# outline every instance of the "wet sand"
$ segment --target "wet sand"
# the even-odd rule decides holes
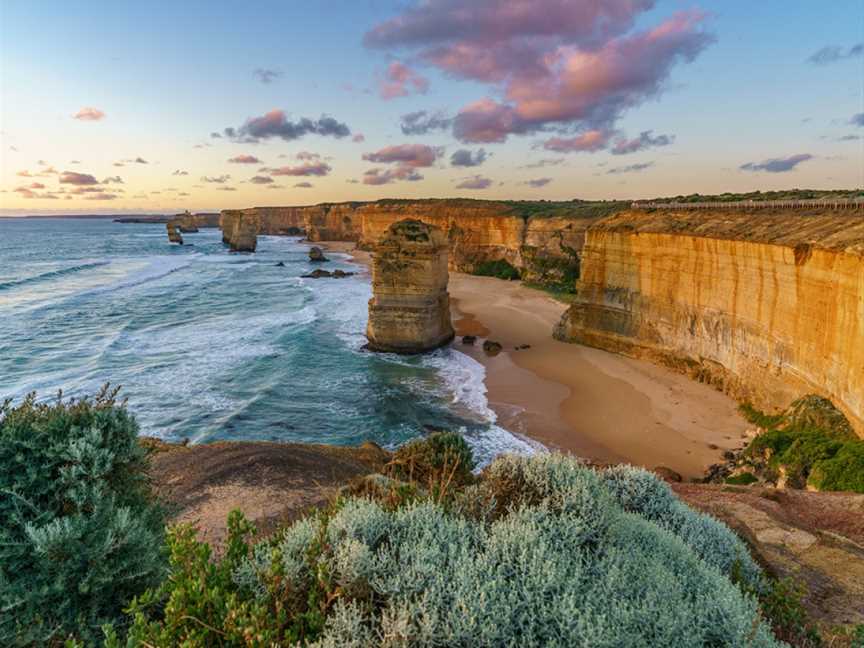
[[[552,330],[567,306],[541,291],[512,282],[451,272],[449,289],[456,335],[478,335],[476,345],[465,345],[458,336],[453,346],[486,365],[488,397],[502,427],[535,439],[550,447],[602,462],[626,462],[651,468],[665,466],[688,478],[701,476],[710,465],[720,461],[723,450],[741,446],[747,424],[738,413],[733,400],[712,388],[656,365],[583,346],[559,342],[551,338]],[[351,253],[360,263],[368,263],[369,253],[354,251],[352,243],[327,244],[328,249]],[[501,343],[504,351],[491,358],[481,350],[485,338]],[[526,343],[530,349],[515,350]]]

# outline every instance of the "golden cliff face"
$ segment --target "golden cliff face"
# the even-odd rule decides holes
[[[864,434],[864,215],[859,212],[801,212],[715,213],[631,211],[603,219],[588,230],[576,303],[566,312],[554,334],[559,338],[658,361],[685,371],[761,408],[782,408],[804,393],[818,393],[831,399],[853,421],[859,434]]]
[[[232,227],[237,214],[257,214],[260,222],[259,235],[305,235],[309,241],[356,241],[362,249],[372,250],[394,222],[410,217],[442,229],[449,243],[450,270],[473,273],[483,262],[505,260],[519,270],[525,280],[540,283],[572,283],[578,274],[579,261],[578,256],[584,242],[586,228],[598,218],[532,217],[521,214],[510,205],[502,202],[454,199],[417,201],[401,200],[384,200],[372,203],[329,203],[303,207],[260,207],[241,210],[224,210],[221,217],[223,229]],[[226,244],[230,237],[222,234]]]
[[[224,210],[221,214],[220,224],[223,235],[222,239],[224,243],[230,246],[231,251],[238,252],[254,252],[257,246],[257,235],[261,228],[261,218],[256,209],[247,210]]]
[[[448,247],[446,238],[439,228],[414,219],[405,219],[392,224],[382,237],[373,254],[372,273],[373,296],[369,302],[369,316],[367,328],[368,348],[375,351],[403,353],[418,353],[434,349],[450,342],[454,337],[447,290],[448,278]]]

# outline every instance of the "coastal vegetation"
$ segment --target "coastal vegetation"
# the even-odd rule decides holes
[[[507,261],[502,258],[497,260],[485,261],[478,264],[475,268],[473,274],[480,276],[487,276],[505,280],[516,280],[520,278],[520,271]]]
[[[738,475],[726,479],[730,483],[760,480],[796,488],[807,488],[824,491],[848,491],[864,493],[864,441],[857,437],[845,416],[827,399],[812,394],[797,400],[782,414],[770,415],[759,411],[746,403],[740,410],[747,420],[761,428],[761,432],[752,440],[740,457]]]
[[[147,454],[138,441],[139,427],[123,402],[116,401],[117,391],[105,387],[92,399],[63,400],[61,395],[49,403],[39,403],[32,394],[15,408],[7,400],[0,408],[0,644],[5,645],[51,645],[71,636],[90,644],[102,636],[100,625],[121,619],[123,609],[147,588],[156,586],[168,572],[163,548],[164,520],[162,509],[154,502],[146,477]]]
[[[687,506],[655,474],[628,465],[600,469],[563,455],[500,456],[478,473],[467,442],[457,433],[437,432],[396,449],[379,473],[353,479],[337,498],[266,537],[237,510],[229,514],[227,540],[217,548],[200,539],[191,525],[168,526],[146,478],[148,444],[137,438],[138,426],[115,391],[105,388],[93,398],[39,403],[31,394],[16,408],[6,401],[0,416],[0,508],[0,579],[4,645],[130,648],[142,646],[495,646],[517,641],[520,646],[618,646],[622,645],[719,646],[820,646],[795,583],[770,579],[751,557],[746,545],[724,524]]]
[[[846,189],[830,190],[800,189],[796,188],[787,190],[763,191],[755,191],[742,193],[730,192],[725,192],[721,194],[707,195],[697,194],[681,195],[656,198],[642,202],[732,202],[753,200],[755,201],[794,200],[827,199],[847,199],[864,198],[864,190],[850,190]]]

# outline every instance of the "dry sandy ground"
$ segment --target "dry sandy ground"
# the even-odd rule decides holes
[[[702,476],[709,465],[719,461],[723,450],[742,446],[747,423],[738,414],[735,401],[711,388],[659,366],[579,345],[558,342],[550,336],[566,306],[540,291],[512,282],[451,272],[449,289],[457,335],[473,334],[479,337],[476,346],[464,345],[458,338],[453,346],[483,363],[487,369],[488,399],[502,426],[540,441],[546,445],[604,463],[623,461],[652,468],[660,466],[671,468],[686,478]],[[369,263],[369,253],[353,250],[354,243],[327,243],[326,248],[352,254],[359,263]],[[480,347],[486,338],[502,343],[505,352],[489,358]],[[532,348],[518,351],[514,347],[526,344]]]

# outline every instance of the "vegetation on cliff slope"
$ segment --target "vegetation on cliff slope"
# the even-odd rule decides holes
[[[162,580],[165,563],[162,551],[164,521],[159,508],[152,503],[147,483],[145,451],[138,445],[138,427],[133,417],[106,387],[95,398],[38,404],[32,394],[14,409],[8,401],[0,407],[0,644],[5,645],[47,645],[71,636],[90,642],[102,635],[100,625],[117,620],[132,598]]]
[[[745,404],[740,410],[749,421],[764,429],[754,438],[742,454],[739,464],[763,480],[795,488],[810,488],[827,491],[850,491],[864,493],[864,442],[855,435],[847,419],[826,398],[810,395],[795,401],[785,413],[778,415],[766,415]]]
[[[503,259],[480,262],[474,269],[473,274],[481,276],[488,276],[506,280],[518,280],[520,277],[520,271],[507,261]]]
[[[846,189],[828,190],[796,189],[768,191],[756,191],[744,193],[736,193],[726,192],[721,194],[709,195],[694,194],[663,197],[639,202],[685,202],[689,203],[708,202],[730,202],[751,200],[756,201],[791,200],[820,199],[845,199],[864,198],[864,190],[850,190]]]
[[[225,556],[215,562],[207,545],[196,540],[192,529],[182,526],[169,533],[172,577],[140,598],[129,608],[133,621],[126,641],[109,632],[109,647],[148,645],[227,646],[277,645],[342,646],[674,646],[778,646],[753,597],[732,582],[736,577],[753,590],[762,591],[765,583],[742,543],[722,524],[685,506],[652,474],[626,466],[599,473],[565,456],[499,457],[477,478],[470,474],[468,449],[457,435],[444,434],[427,444],[417,442],[399,457],[390,475],[422,476],[422,482],[404,482],[381,475],[356,486],[330,508],[299,521],[267,541],[250,544],[251,526],[235,513],[230,519],[231,536]]]

